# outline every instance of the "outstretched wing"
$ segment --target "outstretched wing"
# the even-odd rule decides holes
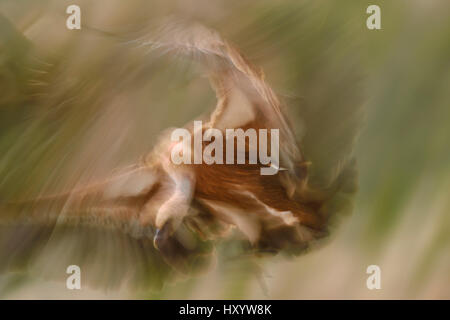
[[[297,214],[302,216],[303,220],[320,221],[309,225],[325,225],[340,212],[346,211],[356,190],[356,168],[352,153],[353,143],[359,128],[359,112],[350,109],[358,109],[359,105],[350,105],[346,120],[336,121],[329,114],[319,113],[304,119],[308,131],[302,142],[307,145],[309,153],[305,154],[300,149],[280,101],[265,80],[263,72],[249,63],[238,50],[222,38],[215,32],[195,23],[187,23],[183,21],[171,21],[152,35],[139,38],[136,42],[155,51],[169,52],[188,57],[200,62],[207,70],[218,101],[216,107],[212,113],[208,125],[222,130],[236,128],[275,128],[280,130],[280,167],[287,169],[279,174],[280,188],[275,182],[271,186],[257,179],[252,180],[248,174],[240,176],[241,181],[234,181],[233,188],[240,191],[228,198],[239,198],[241,206],[246,204],[248,208],[239,211],[235,204],[225,203],[227,213],[234,216],[231,222],[241,229],[253,230],[262,237],[261,226],[266,218],[271,231],[266,233],[267,242],[276,242],[298,227],[295,222],[293,228],[285,221],[290,221],[291,208],[299,206]],[[307,231],[303,227],[292,232],[294,236],[286,242],[305,243],[312,239],[322,237],[326,232]],[[265,190],[260,192],[256,201],[254,193],[245,198],[240,187],[246,184],[254,184],[247,189]],[[231,170],[221,177],[221,183],[226,190],[230,187],[226,182],[239,175]],[[314,169],[311,182],[306,172],[310,160]],[[288,209],[280,209],[292,201],[296,202]],[[248,232],[248,238],[257,237]],[[342,109],[336,108],[333,112],[338,113]],[[262,198],[265,203],[257,205]],[[321,177],[324,183],[318,183]]]
[[[277,251],[289,247],[304,248],[304,244],[324,234],[323,230],[308,230],[300,225],[304,223],[317,229],[322,227],[321,219],[312,209],[308,210],[306,203],[301,203],[299,198],[305,182],[306,168],[304,160],[294,136],[293,130],[288,122],[282,105],[274,92],[266,82],[262,70],[252,66],[238,50],[215,32],[200,25],[179,20],[170,22],[150,35],[140,38],[136,42],[155,51],[168,52],[195,60],[205,67],[217,97],[217,104],[205,127],[220,129],[223,133],[227,129],[279,129],[280,162],[275,164],[283,169],[278,176],[262,178],[258,168],[254,166],[199,166],[195,168],[198,181],[196,188],[197,200],[218,219],[238,227],[253,244],[259,243],[266,248],[273,248]],[[247,144],[248,148],[257,147]]]
[[[16,136],[23,138],[17,127],[9,127],[2,126],[2,148],[7,151],[1,163],[2,177],[2,200],[0,204],[0,271],[22,270],[26,268],[38,269],[51,278],[57,277],[64,278],[67,266],[74,264],[80,266],[87,282],[102,287],[118,286],[125,282],[144,287],[160,286],[174,274],[194,272],[209,261],[212,249],[210,242],[200,239],[187,228],[179,229],[166,245],[158,251],[154,247],[155,224],[158,211],[177,191],[172,180],[156,162],[139,164],[120,171],[105,180],[76,188],[68,192],[21,201],[20,193],[3,187],[11,181],[11,172],[22,179],[24,175],[17,175],[18,171],[26,171],[26,164],[39,168],[33,161],[33,153],[45,161],[47,166],[57,158],[50,151],[39,153],[41,146],[31,144],[27,151],[28,158],[17,157],[20,153],[17,145],[6,145]],[[10,111],[19,116],[28,111],[25,132],[29,133],[28,138],[36,143],[41,137],[44,144],[64,136],[58,128],[58,124],[65,124],[72,148],[77,151],[82,148],[75,148],[77,140],[69,129],[82,131],[86,128],[82,123],[86,121],[98,122],[97,111],[91,114],[92,120],[87,117],[90,111],[85,106],[87,101],[82,94],[91,90],[82,90],[78,96],[75,92],[83,87],[83,78],[73,87],[64,87],[58,63],[51,65],[41,61],[34,61],[34,51],[31,43],[27,40],[5,20],[0,20],[5,26],[1,41],[9,51],[1,51],[9,68],[18,70],[16,82],[18,92],[11,92],[11,101],[1,100],[1,112],[11,120],[13,116],[5,114]],[[34,97],[34,91],[29,91],[30,80],[36,85],[36,71],[50,83],[40,82],[39,97]],[[101,127],[99,133],[106,136],[111,129],[116,129],[124,121],[117,116],[111,124],[106,121],[107,127]],[[184,245],[180,238],[185,237],[187,233],[190,238],[190,247]],[[19,58],[14,50],[23,53],[23,63],[16,64]],[[99,90],[98,97],[106,96],[112,92]],[[76,157],[76,153],[61,153],[57,155]],[[2,70],[4,78],[10,76],[8,68]],[[30,197],[26,192],[22,192],[24,200]],[[48,130],[48,125],[55,125],[56,129]],[[40,123],[42,117],[37,114],[43,114],[46,119]],[[71,114],[71,107],[78,110]],[[47,137],[45,130],[51,131]],[[93,150],[100,155],[101,150]],[[92,143],[94,148],[99,145]]]
[[[154,168],[142,165],[137,165],[128,168],[100,182],[95,182],[64,193],[40,197],[30,200],[10,202],[2,205],[2,221],[22,221],[31,220],[45,224],[61,223],[74,225],[83,224],[111,225],[131,233],[142,232],[132,227],[140,227],[138,223],[143,206],[156,194],[162,193],[161,183],[162,179],[160,173]],[[154,218],[146,220],[146,224],[154,224]]]
[[[272,89],[266,82],[262,69],[254,66],[241,54],[237,48],[225,40],[216,32],[197,23],[180,20],[172,20],[153,31],[146,30],[147,34],[131,42],[155,52],[169,53],[173,55],[196,61],[205,68],[210,80],[211,85],[216,93],[217,103],[209,118],[207,126],[225,131],[225,129],[249,128],[260,129],[279,129],[280,164],[275,164],[282,169],[281,179],[290,197],[301,188],[305,172],[305,162],[301,151],[296,141],[292,126],[287,119],[284,107]]]
[[[73,264],[79,265],[92,283],[104,286],[121,284],[124,279],[144,285],[160,285],[176,270],[187,272],[203,267],[209,260],[209,254],[213,249],[209,240],[226,229],[211,212],[218,211],[195,198],[188,209],[197,212],[188,217],[161,252],[152,247],[158,210],[176,193],[176,184],[165,169],[156,162],[154,166],[145,164],[132,167],[104,181],[63,194],[24,202],[3,204],[0,221],[4,221],[0,238],[0,269],[21,268],[33,263],[52,275],[59,274],[63,277],[67,266]],[[209,126],[221,129],[253,127],[280,130],[280,167],[286,169],[277,177],[280,183],[266,183],[245,175],[240,177],[257,192],[249,193],[245,190],[235,197],[247,208],[237,210],[236,203],[221,203],[226,215],[234,217],[223,220],[243,230],[258,230],[266,247],[282,249],[292,244],[306,243],[323,234],[306,229],[295,220],[300,217],[314,225],[317,217],[308,213],[301,202],[327,203],[325,197],[331,197],[341,186],[332,183],[334,190],[326,193],[307,190],[300,199],[298,193],[304,191],[305,173],[304,158],[295,140],[292,129],[286,118],[282,105],[270,87],[266,84],[262,71],[252,65],[231,45],[225,41],[215,32],[196,24],[176,22],[168,23],[138,39],[131,42],[151,51],[176,56],[182,55],[198,62],[205,67],[217,97],[217,104],[209,119]],[[112,127],[103,127],[102,134]],[[134,84],[129,77],[127,85]],[[298,216],[292,216],[293,207]],[[92,87],[102,87],[94,82]],[[176,108],[182,112],[183,105]],[[125,121],[112,123],[122,125]],[[317,212],[323,208],[314,208]]]
[[[152,170],[136,167],[103,182],[63,194],[45,197],[23,202],[9,203],[1,205],[0,270],[21,270],[28,267],[39,269],[39,273],[52,278],[64,278],[66,268],[70,265],[76,265],[80,267],[88,283],[108,288],[115,287],[127,280],[133,281],[135,285],[160,285],[164,274],[170,270],[153,247],[153,230],[150,225],[144,229],[139,222],[139,214],[145,202],[158,187],[157,175]],[[151,270],[157,268],[150,280],[146,269]]]
[[[155,166],[138,165],[127,169],[106,180],[62,194],[44,197],[21,202],[3,204],[0,208],[1,235],[0,240],[0,270],[17,270],[32,264],[39,272],[52,278],[65,276],[64,270],[70,265],[78,265],[86,276],[87,283],[105,288],[111,288],[127,282],[137,287],[161,286],[167,277],[175,272],[189,273],[202,268],[209,260],[212,248],[210,244],[195,237],[189,229],[181,228],[171,237],[163,248],[155,249],[153,244],[155,233],[155,222],[157,214],[161,207],[171,199],[177,187]],[[195,244],[194,248],[186,246],[180,238],[180,234],[186,238],[186,233]]]

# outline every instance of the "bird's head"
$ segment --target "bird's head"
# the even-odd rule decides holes
[[[155,248],[159,250],[164,247],[165,243],[170,239],[179,228],[182,223],[183,219],[183,215],[176,213],[178,212],[167,210],[163,205],[158,214],[156,220],[156,230],[153,241]]]
[[[160,249],[163,244],[181,227],[184,219],[189,212],[190,206],[190,201],[193,190],[192,191],[193,184],[192,180],[183,175],[179,176],[174,173],[172,177],[173,181],[170,199],[164,202],[158,210],[155,221],[156,231],[154,238],[154,244],[157,249]]]

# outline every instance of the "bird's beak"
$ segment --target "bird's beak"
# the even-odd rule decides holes
[[[154,247],[158,250],[162,250],[161,249],[164,245],[164,244],[169,237],[170,235],[170,228],[168,224],[167,223],[160,229],[156,229],[156,231],[153,240]]]

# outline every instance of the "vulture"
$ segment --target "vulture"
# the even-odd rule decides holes
[[[187,277],[216,266],[217,246],[231,240],[240,245],[239,254],[256,256],[281,254],[294,256],[306,251],[328,235],[336,217],[344,205],[335,199],[347,199],[356,191],[356,173],[354,157],[350,154],[339,159],[328,182],[321,185],[310,182],[310,168],[315,165],[304,152],[288,115],[287,107],[267,82],[263,70],[254,65],[232,44],[221,37],[219,33],[198,23],[177,20],[165,22],[152,33],[127,41],[127,45],[153,52],[170,59],[192,60],[201,67],[215,93],[217,101],[211,112],[202,116],[201,135],[211,128],[223,132],[224,146],[228,143],[225,129],[277,129],[279,133],[279,161],[277,174],[261,175],[261,168],[271,165],[259,163],[207,164],[175,164],[170,157],[177,142],[171,139],[171,130],[163,131],[152,148],[133,164],[113,171],[110,176],[75,188],[27,199],[0,199],[0,272],[16,272],[31,269],[46,277],[65,279],[67,265],[79,265],[85,281],[94,287],[115,288],[124,284],[146,288],[160,288],[167,282],[180,277]],[[41,59],[16,56],[9,58],[10,63],[23,63],[34,68],[52,68]],[[21,43],[27,48],[27,39],[14,30],[7,20],[2,18],[2,25],[9,26],[16,44]],[[245,141],[245,156],[247,160],[252,147],[249,139]],[[184,128],[194,134],[193,120],[186,124]],[[3,35],[2,46],[12,40]],[[205,149],[213,140],[201,142]],[[19,86],[26,80],[18,79]]]

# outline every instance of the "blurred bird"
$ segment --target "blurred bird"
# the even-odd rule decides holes
[[[305,158],[280,100],[267,83],[262,70],[252,65],[239,51],[216,32],[198,24],[177,21],[166,23],[153,34],[128,42],[167,55],[191,59],[204,66],[217,98],[216,107],[204,122],[202,133],[213,127],[225,133],[225,129],[280,129],[280,167],[285,169],[274,175],[260,175],[261,164],[173,164],[170,155],[175,144],[170,140],[170,130],[164,132],[151,152],[134,165],[118,170],[109,178],[59,194],[44,196],[30,200],[5,202],[1,205],[0,268],[6,270],[17,269],[50,257],[79,265],[82,269],[90,263],[97,272],[85,271],[92,283],[108,287],[130,280],[137,286],[160,285],[175,273],[188,275],[204,269],[211,264],[215,246],[220,240],[233,238],[243,242],[248,253],[278,253],[297,254],[303,252],[313,243],[327,235],[334,215],[340,209],[330,204],[337,194],[355,192],[355,161],[350,157],[337,169],[331,182],[321,187],[313,186],[308,179],[310,162]],[[115,266],[103,266],[102,261],[114,261]],[[190,122],[186,127],[193,134],[193,126]],[[247,159],[250,145],[246,140]],[[109,272],[101,272],[102,268],[108,268]],[[204,147],[212,142],[202,142]]]

